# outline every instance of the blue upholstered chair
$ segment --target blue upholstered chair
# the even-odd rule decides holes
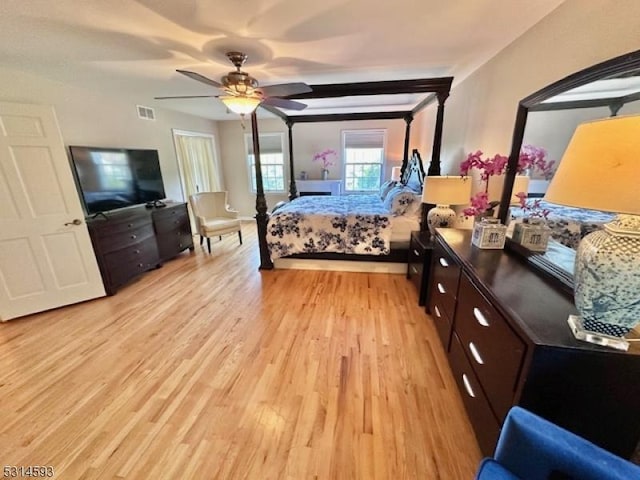
[[[483,459],[476,476],[477,480],[615,480],[623,480],[640,479],[640,467],[605,450],[572,433],[565,430],[519,407],[512,407],[503,426],[493,459]]]

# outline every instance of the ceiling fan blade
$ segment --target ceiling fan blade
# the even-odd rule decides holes
[[[265,97],[284,97],[297,94],[308,93],[312,91],[312,90],[307,84],[301,82],[293,83],[264,86],[257,89],[262,92]]]
[[[275,97],[268,97],[263,100],[262,103],[268,105],[276,107],[281,108],[292,110],[301,110],[306,109],[307,105],[296,101]]]
[[[216,98],[219,96],[217,95],[192,95],[190,96],[163,96],[155,97],[153,98],[157,100],[172,99],[180,99],[201,98]]]
[[[206,84],[212,86],[216,88],[223,88],[223,85],[202,75],[195,72],[177,69],[176,71],[193,79]]]

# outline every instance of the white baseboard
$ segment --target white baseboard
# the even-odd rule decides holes
[[[331,260],[294,259],[286,258],[280,258],[273,261],[275,269],[317,270],[353,272],[377,273],[400,274],[406,274],[407,270],[407,263],[401,263],[379,262],[355,261]]]

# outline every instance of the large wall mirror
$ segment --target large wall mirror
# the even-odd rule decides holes
[[[521,209],[509,205],[518,165],[518,159],[522,147],[528,145],[544,148],[547,152],[547,160],[556,160],[557,167],[577,126],[583,122],[618,115],[640,115],[640,51],[636,51],[599,64],[569,76],[525,98],[519,103],[511,150],[499,212],[500,219],[505,222],[513,216],[526,215]],[[544,194],[549,181],[535,172],[529,172],[528,203],[542,198],[542,205],[549,210],[547,221],[552,230],[552,238],[545,253],[530,252],[508,239],[506,248],[523,257],[536,269],[557,280],[566,293],[571,294],[573,290],[573,267],[576,247],[581,238],[611,219],[613,214],[558,206],[544,203]]]

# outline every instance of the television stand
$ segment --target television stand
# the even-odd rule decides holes
[[[162,203],[166,208],[150,210],[140,207],[111,212],[107,215],[101,214],[87,220],[87,224],[107,295],[116,294],[117,289],[145,272],[156,268],[166,261],[176,256],[185,249],[194,249],[192,236],[186,203]]]

